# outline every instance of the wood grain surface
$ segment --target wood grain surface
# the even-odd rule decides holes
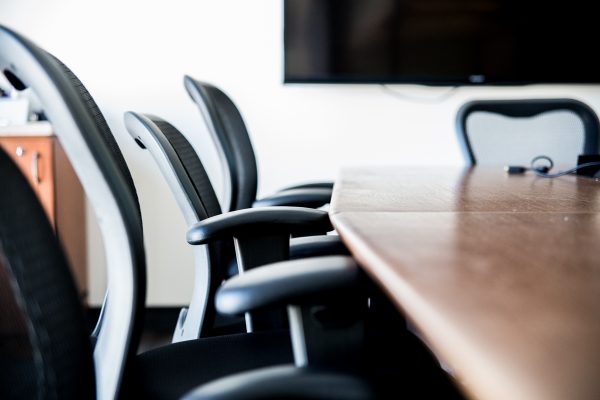
[[[599,183],[589,179],[566,177],[550,180],[529,175],[509,176],[492,169],[426,169],[400,168],[345,170],[336,184],[331,212],[334,225],[357,259],[415,325],[433,351],[451,370],[469,397],[483,399],[600,399],[600,242]]]
[[[455,167],[400,168],[376,167],[361,169],[346,169],[336,182],[331,209],[331,213],[354,211],[385,211],[404,212],[408,211],[505,212],[600,212],[600,193],[597,189],[599,184],[594,180],[566,176],[559,179],[541,178],[529,173],[522,175],[507,175],[502,168],[486,167],[471,168]]]

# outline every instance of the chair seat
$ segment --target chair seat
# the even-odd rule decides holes
[[[133,397],[147,399],[177,399],[199,385],[230,374],[257,368],[293,362],[292,348],[288,331],[246,333],[207,338],[170,344],[138,355],[134,363],[132,386],[126,391]]]

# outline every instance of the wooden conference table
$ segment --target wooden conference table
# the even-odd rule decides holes
[[[335,186],[330,212],[334,226],[355,257],[415,326],[430,348],[450,370],[468,397],[483,399],[600,399],[600,181],[569,176],[552,179],[535,177],[532,173],[508,176],[501,168],[437,168],[376,167],[343,170]]]

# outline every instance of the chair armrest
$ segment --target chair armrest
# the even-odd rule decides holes
[[[284,191],[296,189],[304,189],[311,188],[328,189],[332,190],[334,185],[334,182],[330,181],[323,181],[319,182],[314,182],[289,186],[283,188],[278,191]]]
[[[216,240],[250,235],[255,236],[278,234],[316,234],[333,230],[327,211],[296,207],[268,207],[264,208],[238,210],[218,215],[201,221],[195,224],[188,230],[187,241],[191,244],[204,244]]]
[[[290,259],[300,259],[310,257],[314,257],[330,255],[349,255],[350,253],[348,249],[338,235],[320,235],[318,236],[309,236],[290,239],[290,251],[289,255]]]
[[[221,378],[201,386],[186,394],[181,400],[247,400],[270,399],[319,399],[362,400],[378,398],[369,384],[359,378],[348,374],[311,368],[300,368],[290,365],[280,365],[282,366],[266,367],[255,370],[238,373]]]
[[[317,208],[329,203],[331,202],[332,189],[316,188],[304,188],[300,189],[292,189],[278,192],[274,194],[255,201],[252,207],[279,206],[295,206],[302,207]]]
[[[350,256],[327,256],[280,262],[258,267],[228,280],[218,289],[216,297],[216,307],[219,313],[235,315],[270,306],[294,304],[313,303],[321,297],[335,296],[339,297],[341,293],[356,293],[364,281],[362,271]]]

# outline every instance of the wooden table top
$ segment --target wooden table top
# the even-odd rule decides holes
[[[571,176],[552,179],[538,178],[533,175],[507,176],[501,168],[388,168],[345,169],[336,184],[330,213],[336,229],[358,260],[416,326],[428,344],[443,362],[449,366],[468,396],[483,399],[600,399],[600,182]]]

